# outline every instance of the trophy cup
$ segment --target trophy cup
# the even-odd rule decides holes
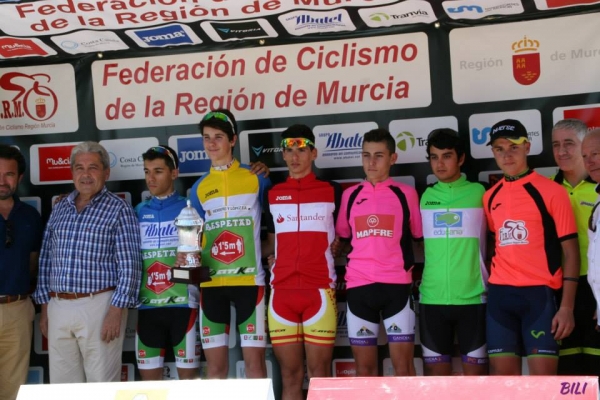
[[[186,260],[185,265],[172,268],[172,275],[170,281],[176,283],[197,284],[211,280],[208,267],[202,267],[200,261],[202,230],[203,232],[204,221],[192,206],[190,200],[187,200],[187,205],[180,213],[177,217],[174,223],[178,230],[179,244],[176,251],[186,254]]]

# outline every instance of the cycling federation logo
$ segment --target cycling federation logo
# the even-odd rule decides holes
[[[506,220],[503,225],[499,230],[499,238],[500,246],[529,244],[528,243],[527,239],[528,235],[528,231],[525,225],[525,222],[523,221]]]
[[[22,118],[26,116],[33,120],[41,122],[49,119],[54,116],[58,108],[58,97],[49,85],[52,79],[49,74],[34,74],[28,75],[20,72],[12,71],[4,74],[0,76],[0,89],[7,92],[14,92],[14,97],[10,100],[3,100],[0,115],[0,119]]]
[[[530,39],[529,40],[526,35],[522,40],[512,43],[512,49],[515,54],[512,56],[513,70],[513,76],[518,83],[522,85],[530,85],[534,83],[539,79],[540,73],[540,56],[538,49],[540,45],[539,41]]]
[[[462,227],[462,212],[434,212],[434,227],[438,228],[445,227]]]
[[[201,41],[189,27],[179,24],[173,24],[157,28],[138,30],[132,30],[125,32],[142,47],[160,47],[186,45],[201,43]]]
[[[396,137],[396,146],[399,150],[404,152],[413,148],[414,148],[416,140],[414,136],[411,132],[405,131],[404,132],[400,132]]]

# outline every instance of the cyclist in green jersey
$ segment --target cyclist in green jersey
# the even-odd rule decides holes
[[[420,201],[423,226],[425,253],[425,265],[420,290],[420,313],[419,320],[425,375],[452,375],[451,358],[454,352],[454,337],[458,339],[464,375],[485,375],[488,370],[488,360],[485,342],[485,309],[488,273],[485,264],[486,227],[482,199],[485,189],[481,184],[467,181],[460,171],[465,159],[464,145],[457,132],[450,129],[436,129],[428,137],[427,152],[432,170],[439,181],[426,189]]]

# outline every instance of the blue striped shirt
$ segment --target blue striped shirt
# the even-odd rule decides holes
[[[125,201],[109,191],[105,187],[78,213],[74,202],[78,192],[74,191],[54,207],[45,230],[40,257],[38,284],[33,296],[34,300],[41,305],[50,301],[49,292],[65,292],[88,293],[94,292],[116,285],[111,304],[121,308],[137,306],[141,278],[142,266],[139,225],[133,208]]]

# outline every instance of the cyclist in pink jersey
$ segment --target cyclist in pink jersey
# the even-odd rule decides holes
[[[352,246],[346,271],[348,333],[354,356],[358,376],[378,376],[377,351],[377,341],[379,325],[382,318],[387,334],[391,361],[397,376],[415,375],[413,360],[415,325],[415,314],[411,302],[412,269],[414,264],[412,245],[413,240],[423,240],[422,227],[418,196],[414,188],[393,180],[389,175],[391,166],[396,163],[395,141],[387,130],[377,129],[365,133],[362,149],[362,157],[366,180],[344,191],[336,226],[336,233],[343,242],[349,242]]]

